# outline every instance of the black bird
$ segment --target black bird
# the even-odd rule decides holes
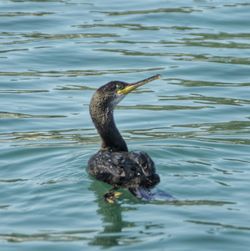
[[[97,89],[92,98],[90,104],[90,114],[94,124],[102,140],[102,145],[99,151],[89,159],[88,166],[88,172],[97,179],[112,185],[112,189],[104,195],[105,200],[111,203],[120,195],[116,190],[120,188],[126,188],[135,196],[142,199],[149,200],[151,197],[150,189],[160,182],[159,174],[156,174],[154,162],[146,152],[140,152],[128,151],[127,145],[116,126],[114,120],[113,111],[116,106],[126,95],[140,86],[157,79],[161,76],[159,75],[155,75],[151,77],[135,83],[128,83],[120,81],[112,81],[104,85]]]

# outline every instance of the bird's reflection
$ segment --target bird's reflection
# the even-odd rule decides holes
[[[135,225],[131,222],[124,221],[122,218],[122,211],[126,210],[125,206],[124,208],[118,203],[111,204],[104,201],[103,197],[104,191],[108,189],[108,186],[98,181],[93,181],[89,189],[93,191],[96,195],[97,199],[98,207],[97,213],[101,216],[103,224],[103,230],[94,237],[89,244],[92,245],[96,245],[104,247],[110,247],[119,245],[119,243],[123,236],[122,232],[123,228],[132,227]]]

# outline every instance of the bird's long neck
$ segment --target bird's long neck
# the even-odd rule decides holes
[[[115,152],[122,151],[128,151],[128,149],[125,141],[121,135],[115,124],[113,113],[113,107],[104,107],[100,105],[96,104],[95,106],[91,105],[90,108],[90,113],[94,124],[102,140],[102,149],[106,150],[110,150]]]

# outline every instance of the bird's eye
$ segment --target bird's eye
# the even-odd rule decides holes
[[[120,84],[116,84],[116,90],[122,90],[123,88],[124,87]]]

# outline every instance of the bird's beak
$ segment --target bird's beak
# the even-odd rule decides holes
[[[118,90],[117,93],[117,94],[121,95],[121,94],[125,95],[136,89],[141,86],[147,83],[160,78],[160,77],[159,73],[158,75],[155,75],[140,81],[137,81],[139,82],[129,84],[124,88],[122,90]]]

